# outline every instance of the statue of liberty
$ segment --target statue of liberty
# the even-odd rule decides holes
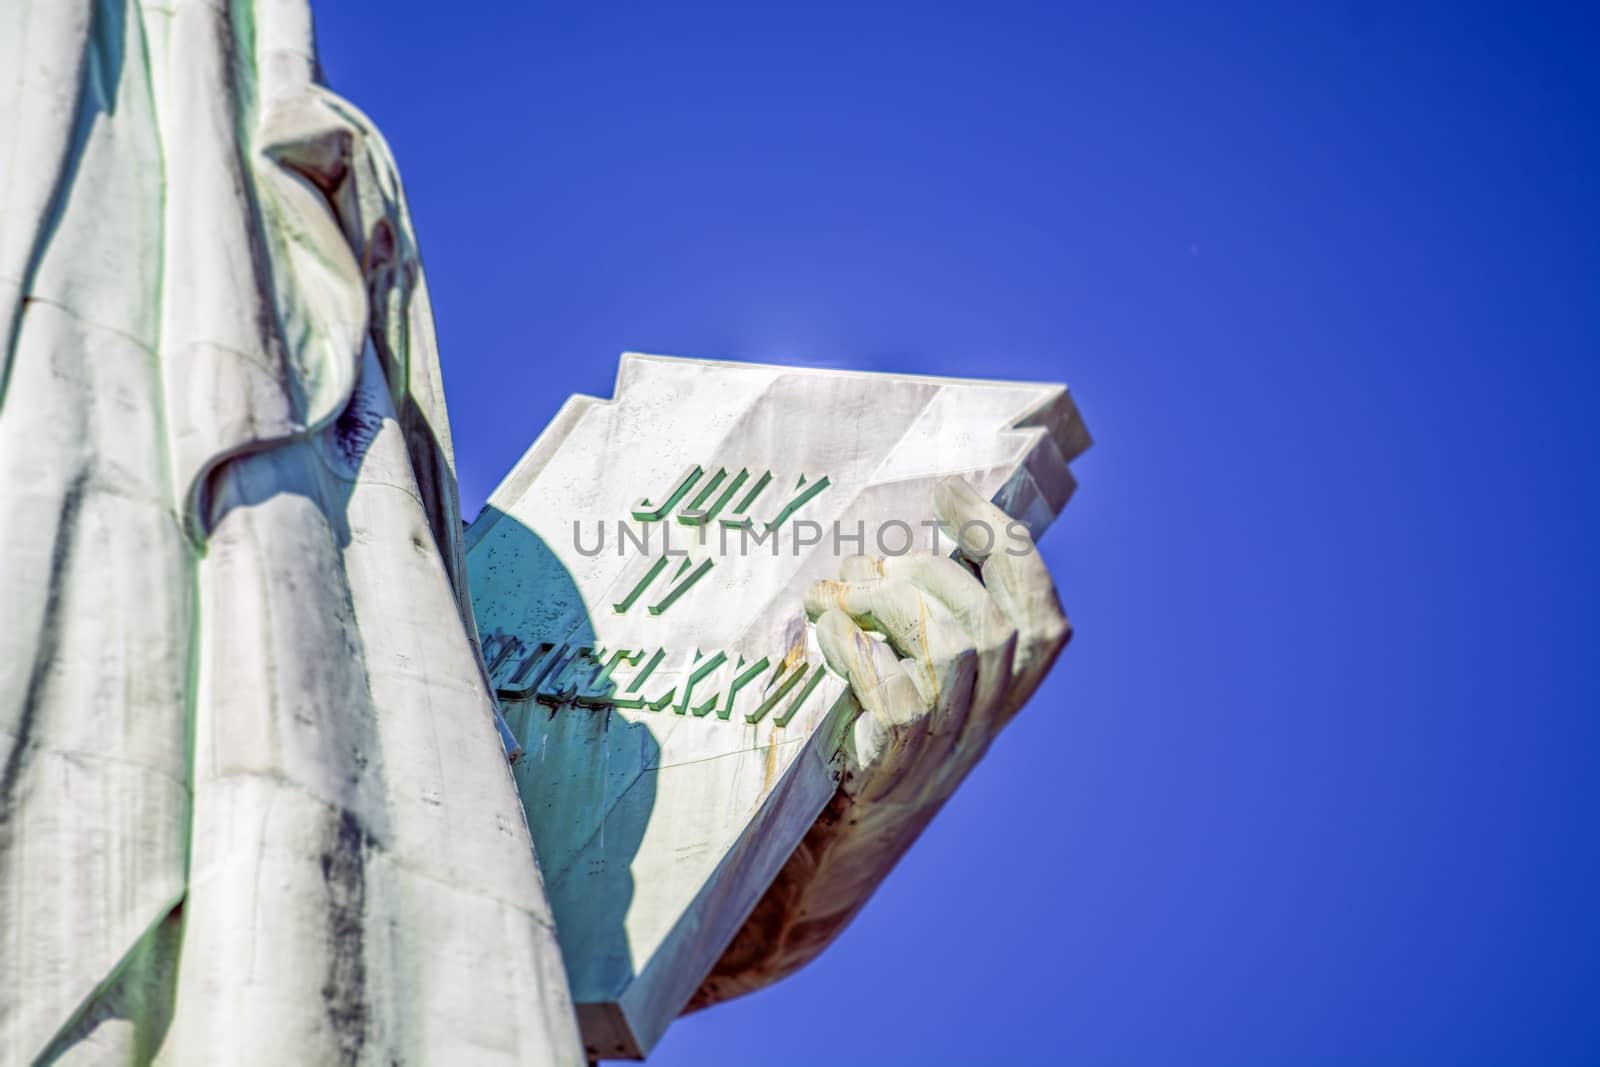
[[[321,84],[307,0],[10,0],[0,12],[0,461],[0,1063],[583,1063],[562,961],[467,599],[454,463],[427,287],[395,162],[371,121]],[[771,981],[813,956],[850,918],[889,864],[976,758],[920,760],[904,724],[963,700],[988,716],[982,741],[1022,704],[1068,634],[1038,555],[1009,562],[973,554],[973,569],[943,559],[902,575],[860,564],[812,608],[833,668],[848,677],[866,711],[837,807],[796,855],[698,999],[704,1004]],[[924,685],[855,624],[892,615],[908,589],[942,602],[961,623]],[[943,507],[957,513],[989,507],[953,488]]]

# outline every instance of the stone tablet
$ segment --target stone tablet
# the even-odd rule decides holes
[[[844,680],[826,669],[801,604],[807,586],[837,575],[843,557],[951,550],[932,520],[932,488],[940,477],[958,473],[1038,537],[1075,488],[1067,464],[1089,441],[1065,386],[865,373],[630,355],[621,358],[613,400],[573,396],[494,493],[466,536],[471,590],[487,667],[523,754],[514,768],[552,908],[589,1055],[642,1057],[675,1018],[837,788],[839,743],[857,708]]]

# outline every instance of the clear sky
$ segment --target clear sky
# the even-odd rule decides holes
[[[607,395],[621,350],[1070,383],[1098,444],[1076,464],[1081,491],[1042,544],[1078,633],[1053,675],[849,931],[806,972],[765,992],[677,1023],[651,1061],[658,1064],[1571,1064],[1600,1062],[1600,724],[1596,402],[1600,399],[1600,104],[1594,15],[1535,6],[1410,8],[1374,2],[1270,7],[888,3],[461,4],[322,0],[318,26],[329,81],[380,122],[405,174],[435,301],[466,513],[471,514],[570,392]]]

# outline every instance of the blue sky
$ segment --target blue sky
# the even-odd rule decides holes
[[[1596,405],[1600,372],[1599,94],[1595,16],[1549,6],[1415,8],[1363,3],[1245,8],[861,3],[461,5],[337,0],[317,12],[328,79],[378,121],[399,157],[420,231],[438,319],[465,507],[470,515],[570,392],[606,395],[621,350],[910,372],[1067,381],[1098,443],[1077,465],[1081,491],[1042,544],[1078,633],[1049,680],[845,936],[803,974],[753,997],[679,1022],[653,1064],[1576,1064],[1600,1060],[1600,686],[1596,680]]]

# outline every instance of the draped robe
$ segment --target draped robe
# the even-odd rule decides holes
[[[453,461],[429,303],[407,208],[389,151],[368,119],[320,84],[306,0],[9,0],[0,7],[0,547],[0,1062],[321,1063],[583,1062],[555,935],[467,607]]]

